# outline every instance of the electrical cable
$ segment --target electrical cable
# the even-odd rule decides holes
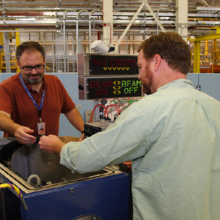
[[[25,210],[29,209],[28,208],[28,207],[24,199],[20,190],[19,189],[19,188],[12,184],[8,183],[4,183],[0,185],[0,189],[3,188],[12,188],[17,194],[21,202],[22,206],[24,209]]]
[[[105,112],[107,115],[108,118],[108,113],[106,107],[105,106],[101,104],[97,104],[94,108],[92,112],[91,118],[90,121],[91,124],[93,116],[95,110],[97,106],[102,106],[105,110]]]
[[[119,109],[118,108],[115,104],[111,104],[107,106],[106,109],[107,109],[111,106],[117,107],[116,108],[118,113],[118,117],[120,113],[119,114]]]

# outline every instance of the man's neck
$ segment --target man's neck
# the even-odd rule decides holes
[[[155,84],[154,87],[154,92],[156,92],[158,88],[162,86],[175,80],[182,79],[186,79],[186,75],[178,71],[172,69],[167,66],[162,70],[164,71],[160,73],[160,76],[162,77],[158,77],[158,79]]]
[[[39,84],[31,84],[30,83],[32,90],[34,90],[39,93],[43,83],[43,79]]]

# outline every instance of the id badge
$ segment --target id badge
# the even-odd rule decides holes
[[[45,123],[46,122],[39,122],[41,123],[37,123],[38,131],[38,135],[44,135],[45,133],[45,131],[46,127],[44,126],[46,126]]]

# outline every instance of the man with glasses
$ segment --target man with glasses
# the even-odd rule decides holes
[[[44,75],[45,63],[45,52],[43,47],[37,42],[29,41],[30,42],[25,42],[18,46],[16,50],[16,54],[17,64],[20,69],[20,73],[14,75],[0,84],[0,129],[4,131],[4,136],[14,136],[19,143],[26,144],[33,144],[36,140],[36,136],[45,134],[46,135],[53,134],[58,136],[59,126],[59,121],[60,113],[64,113],[67,118],[74,127],[81,132],[84,130],[84,122],[81,116],[60,80],[55,75]]]

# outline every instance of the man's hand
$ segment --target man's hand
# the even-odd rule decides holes
[[[83,132],[79,140],[79,142],[81,142],[85,139],[84,134]]]
[[[14,135],[17,141],[22,144],[32,144],[36,142],[36,137],[35,137],[29,134],[31,134],[35,131],[29,128],[24,126],[19,126],[16,130]]]
[[[127,161],[122,164],[125,165],[126,165],[128,169],[132,170],[132,161]]]
[[[38,143],[41,150],[45,151],[46,152],[51,154],[55,153],[60,154],[61,151],[63,146],[66,144],[62,142],[57,136],[53,135],[49,135],[47,136],[42,136],[40,139],[39,143]]]

